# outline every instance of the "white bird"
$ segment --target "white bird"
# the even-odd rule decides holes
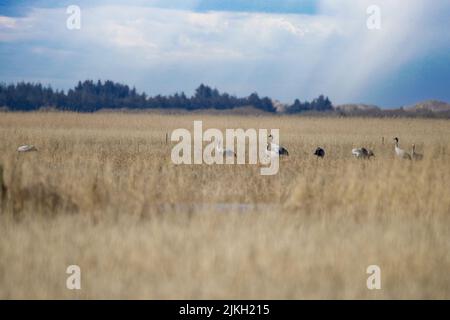
[[[415,144],[412,144],[412,150],[411,155],[413,160],[422,160],[423,158],[423,154],[416,153],[415,150]]]
[[[367,149],[363,147],[359,148],[356,148],[352,149],[352,154],[357,158],[370,159],[371,156],[375,156],[373,152],[372,151]]]
[[[279,150],[272,150],[271,148],[271,144],[268,143],[266,148],[265,150],[265,154],[266,158],[270,158],[269,159],[276,157],[279,157]]]
[[[23,145],[18,147],[17,152],[26,152],[37,151],[37,148],[33,145]]]
[[[269,142],[266,149],[266,154],[273,155],[284,156],[289,156],[289,153],[287,149],[272,142],[273,140],[273,136],[269,134],[268,139]]]
[[[220,155],[221,154],[226,157],[236,157],[236,153],[233,151],[229,149],[224,149],[222,145],[222,141],[220,140],[218,140],[218,142],[216,146],[216,153],[217,151]]]
[[[394,139],[395,143],[395,150],[396,156],[402,159],[406,159],[411,160],[411,157],[409,153],[408,153],[404,150],[399,148],[399,140],[396,136]]]

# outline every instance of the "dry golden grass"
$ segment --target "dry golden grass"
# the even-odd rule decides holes
[[[397,119],[329,119],[290,117],[132,114],[2,113],[0,117],[0,163],[4,170],[4,191],[1,199],[0,230],[0,298],[137,298],[141,299],[210,298],[280,299],[327,298],[450,298],[450,121],[439,120]],[[165,143],[165,133],[180,127],[192,129],[192,120],[203,120],[205,127],[232,128],[280,128],[281,143],[288,148],[291,156],[280,163],[280,172],[274,176],[260,176],[258,166],[242,166],[172,165],[170,158],[171,145]],[[421,163],[394,159],[392,140],[397,135],[403,148],[409,149],[412,142],[426,157]],[[66,266],[78,264],[82,272],[82,291],[66,290]],[[367,290],[365,269],[372,264],[380,265],[382,274],[382,290]],[[376,158],[369,161],[352,159],[351,148],[364,145],[375,150]],[[35,144],[40,151],[19,155],[15,150],[19,144]],[[319,145],[327,150],[326,159],[315,159],[311,153]]]

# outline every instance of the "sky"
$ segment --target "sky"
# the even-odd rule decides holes
[[[112,80],[127,84],[151,95],[181,92],[191,95],[199,84],[203,83],[238,96],[246,96],[253,92],[291,104],[294,99],[309,100],[321,94],[328,95],[334,104],[363,103],[389,107],[407,106],[423,100],[432,99],[450,102],[450,1],[446,0],[233,0],[89,0],[72,1],[36,0],[0,0],[0,82],[32,81],[67,90],[80,80],[91,79]],[[66,12],[68,5],[77,5],[80,9],[80,29],[68,30],[66,22],[70,15]],[[373,17],[373,11],[366,12],[371,5],[376,5],[379,10],[380,29],[368,29],[367,24]]]

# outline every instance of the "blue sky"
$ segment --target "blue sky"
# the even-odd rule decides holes
[[[0,8],[4,14],[21,16],[29,10],[36,7],[43,8],[65,7],[74,4],[84,7],[89,7],[103,5],[130,5],[146,7],[147,6],[172,9],[184,9],[198,11],[225,11],[240,12],[244,11],[251,12],[283,13],[300,14],[314,14],[317,9],[317,0],[136,0],[132,1],[116,0],[101,0],[91,1],[81,0],[77,1],[69,0],[4,0],[0,2]]]
[[[138,90],[153,94],[169,94],[180,90],[190,94],[202,82],[237,95],[247,95],[254,91],[285,102],[291,102],[296,98],[311,99],[322,93],[328,95],[335,104],[359,102],[389,107],[407,105],[426,99],[450,100],[450,42],[449,27],[450,1],[438,0],[431,3],[424,0],[357,0],[132,0],[128,1],[108,0],[55,1],[51,0],[0,1],[0,82],[37,81],[64,89],[72,87],[80,79],[110,79],[136,86]],[[81,30],[66,29],[66,7],[72,3],[81,7]],[[366,26],[368,5],[377,4],[381,11],[381,30],[369,30]]]

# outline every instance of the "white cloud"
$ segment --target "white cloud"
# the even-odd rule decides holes
[[[0,16],[0,28],[14,28],[16,25],[16,19],[15,19],[11,17],[4,16]]]

